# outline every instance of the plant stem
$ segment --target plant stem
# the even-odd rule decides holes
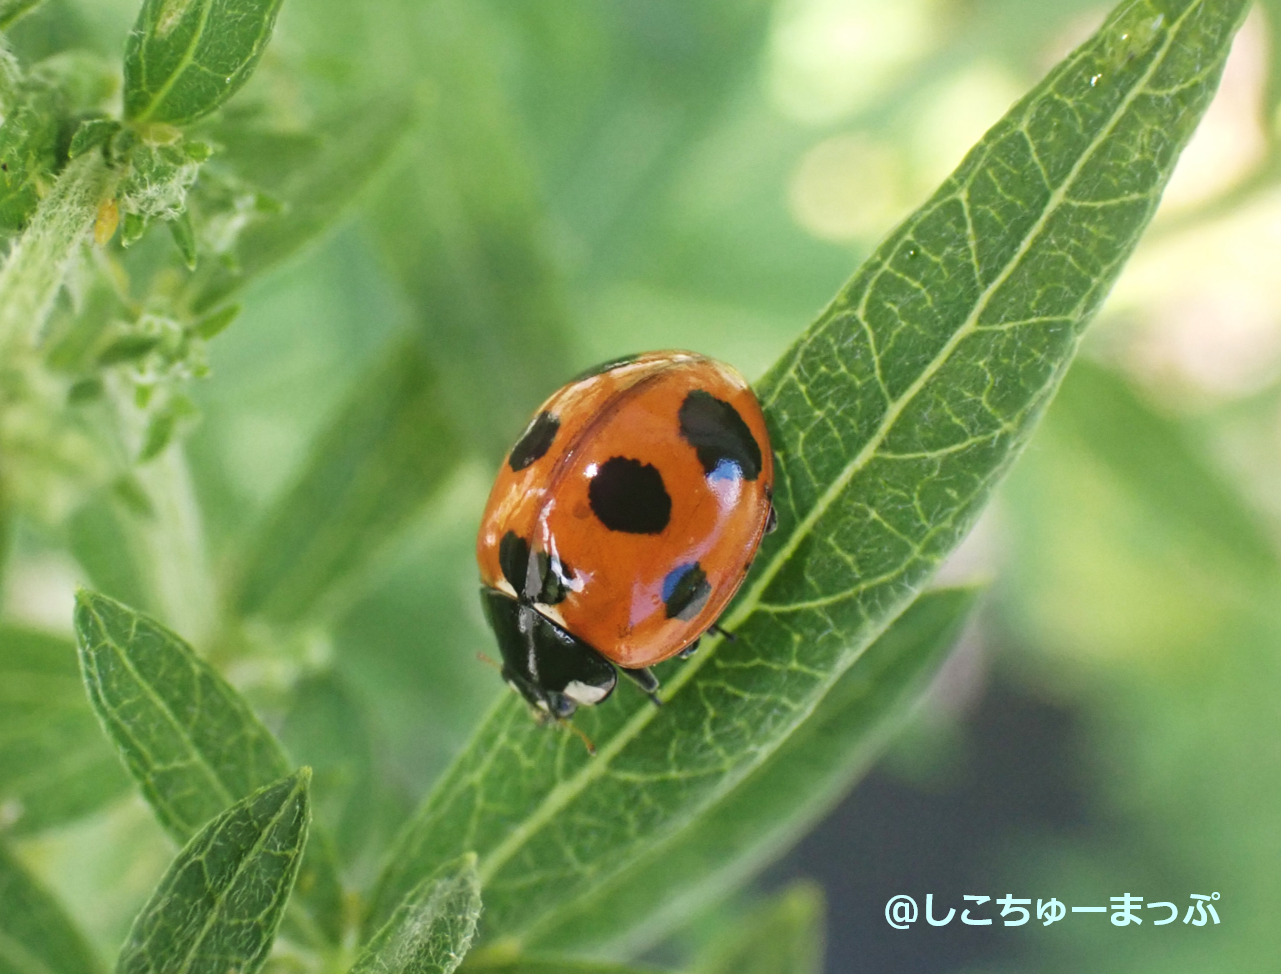
[[[150,516],[130,518],[128,530],[131,548],[137,556],[149,604],[162,620],[193,644],[205,649],[216,627],[219,609],[217,590],[208,557],[203,519],[186,456],[181,444],[173,441],[155,458],[132,469],[153,510]],[[117,375],[107,379],[115,416],[115,431],[125,457],[137,457],[145,435],[146,415],[134,405],[131,386]]]
[[[216,624],[217,601],[205,543],[203,522],[186,457],[181,445],[174,443],[159,456],[135,471],[154,507],[155,517],[142,526],[140,539],[147,556],[147,568],[152,596],[165,619],[196,646],[206,646]]]
[[[100,152],[93,151],[72,160],[57,180],[51,192],[40,203],[29,226],[18,240],[0,272],[0,351],[9,352],[17,345],[34,345],[39,338],[71,261],[78,247],[93,225],[100,204],[111,195],[118,175],[108,165]]]

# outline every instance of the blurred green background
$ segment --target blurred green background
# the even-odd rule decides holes
[[[190,384],[202,418],[186,442],[213,573],[235,580],[244,550],[290,535],[270,530],[318,444],[376,427],[378,408],[349,409],[395,384],[388,374],[420,354],[448,404],[440,455],[415,459],[440,479],[426,495],[374,501],[368,548],[303,600],[256,603],[252,579],[221,594],[262,610],[226,667],[326,784],[321,805],[357,878],[369,878],[374,854],[503,688],[475,652],[492,650],[475,595],[474,531],[495,461],[542,395],[593,362],[646,348],[695,348],[760,376],[899,217],[917,205],[1009,104],[1102,19],[1106,7],[1080,0],[286,0],[275,39],[243,99],[267,106],[276,125],[344,137],[353,104],[410,104],[414,126],[331,234],[250,287],[241,317],[209,346],[210,376]],[[1281,2],[1259,3],[1239,37],[1217,100],[1177,172],[1159,216],[1090,334],[1081,360],[990,512],[944,571],[948,579],[991,578],[986,606],[907,732],[873,776],[873,798],[855,796],[772,881],[826,862],[830,971],[1275,970],[1281,879],[1281,575],[1281,272]],[[168,845],[139,799],[127,798],[86,820],[21,839],[19,849],[58,889],[101,946],[114,945],[169,857]],[[1100,902],[1123,893],[1186,904],[1190,893],[1221,892],[1219,927],[1118,928],[1088,915],[1047,927],[890,931],[880,911],[892,893],[1006,895]],[[4,583],[5,617],[66,635],[72,586],[95,571],[69,556],[65,537],[30,525],[19,530]],[[16,50],[31,59],[76,43],[117,58],[137,8],[135,0],[51,0],[12,32]],[[875,828],[917,822],[920,833],[881,843]]]

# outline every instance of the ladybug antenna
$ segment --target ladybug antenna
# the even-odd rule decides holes
[[[728,641],[732,642],[736,640],[736,636],[731,632],[714,623],[709,626],[707,631],[720,636]]]
[[[572,732],[580,738],[584,744],[589,755],[595,757],[597,752],[594,744],[590,738],[578,727],[571,720],[564,720],[560,722],[562,726]]]
[[[502,666],[496,662],[491,658],[482,652],[477,652],[477,659],[483,663],[502,673]]]

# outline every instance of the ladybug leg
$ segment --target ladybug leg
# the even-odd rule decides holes
[[[695,653],[699,646],[702,637],[696,639],[677,654],[680,659],[688,659]]]
[[[715,623],[708,627],[707,632],[711,634],[718,635],[732,642],[736,639],[735,635],[731,632],[724,629]]]
[[[768,535],[772,533],[777,529],[778,523],[778,518],[776,509],[771,503],[767,517],[764,533]]]
[[[641,689],[656,706],[662,706],[662,702],[656,692],[660,684],[657,678],[649,668],[628,669],[621,666],[617,668]]]

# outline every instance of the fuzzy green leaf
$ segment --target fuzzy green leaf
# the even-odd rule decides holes
[[[122,126],[118,121],[107,117],[88,118],[80,124],[72,138],[68,152],[69,158],[75,158],[92,149],[108,146],[121,130]]]
[[[0,974],[99,974],[100,966],[85,938],[55,899],[32,878],[0,840]]]
[[[278,622],[294,621],[309,611],[340,582],[354,575],[416,515],[448,476],[462,450],[461,441],[442,409],[438,378],[416,337],[395,340],[388,353],[369,371],[318,442],[297,483],[276,503],[245,562],[237,602],[242,614],[258,614]]]
[[[229,125],[216,128],[213,135],[225,146],[226,156],[247,179],[266,188],[281,204],[280,212],[263,216],[243,229],[235,241],[233,262],[209,262],[190,283],[191,305],[195,314],[205,314],[221,306],[251,280],[281,263],[332,225],[383,166],[403,137],[411,118],[408,104],[401,99],[382,97],[318,124],[318,136],[303,139],[297,153],[288,152],[282,136],[251,131]]]
[[[270,37],[282,0],[145,0],[128,42],[125,55],[125,118],[131,121],[180,125],[192,122],[219,107],[248,80]]]
[[[909,603],[943,557],[962,539],[1051,398],[1082,334],[1147,225],[1181,150],[1212,97],[1233,37],[1248,4],[1243,0],[1125,0],[1092,38],[1070,55],[993,127],[929,201],[891,234],[759,386],[779,461],[776,494],[780,529],[764,543],[751,576],[723,622],[737,641],[712,640],[691,661],[662,668],[664,708],[653,708],[627,689],[579,721],[599,750],[590,760],[570,736],[535,726],[514,697],[500,704],[429,798],[391,853],[373,912],[383,917],[420,876],[463,849],[477,850],[486,899],[485,935],[520,939],[563,902],[586,896],[655,845],[704,813],[775,752],[861,653]]]
[[[713,945],[694,967],[696,974],[820,974],[822,968],[824,936],[824,901],[822,890],[812,883],[800,881],[756,909],[733,929],[730,937]]]
[[[178,636],[150,618],[104,596],[83,590],[77,594],[76,623],[82,672],[94,710],[166,831],[182,843],[227,806],[288,772],[289,764],[279,744],[237,693]],[[319,837],[310,850],[299,883],[299,902],[331,940],[340,934],[342,905],[336,867],[329,845]]]
[[[66,110],[65,98],[54,85],[44,79],[14,77],[10,85],[0,84],[0,223],[0,229],[11,230],[23,227],[33,212],[48,186],[52,184],[59,161],[59,142],[62,117]],[[6,50],[0,49],[0,58],[11,58]]]
[[[474,938],[482,907],[475,855],[468,854],[442,867],[412,890],[381,930],[374,936],[352,968],[352,974],[451,974],[462,962]]]
[[[299,871],[310,823],[309,770],[305,768],[242,799],[199,831],[177,856],[132,927],[118,960],[116,974],[229,974],[254,974],[265,962]]]
[[[184,214],[188,193],[208,155],[208,147],[198,142],[179,141],[163,145],[136,144],[130,149],[128,170],[119,187],[119,207],[125,218],[121,244],[128,247],[139,239],[154,220],[176,221]]]
[[[924,593],[841,677],[806,721],[738,787],[683,830],[659,844],[581,902],[565,904],[529,933],[530,950],[594,949],[635,956],[680,926],[688,917],[737,886],[793,844],[821,818],[869,766],[941,664],[972,608],[975,592],[969,589],[943,589]]]
[[[0,626],[0,828],[24,834],[70,821],[90,812],[126,791],[129,784],[109,746],[105,743],[83,692],[72,643],[36,632]]]

